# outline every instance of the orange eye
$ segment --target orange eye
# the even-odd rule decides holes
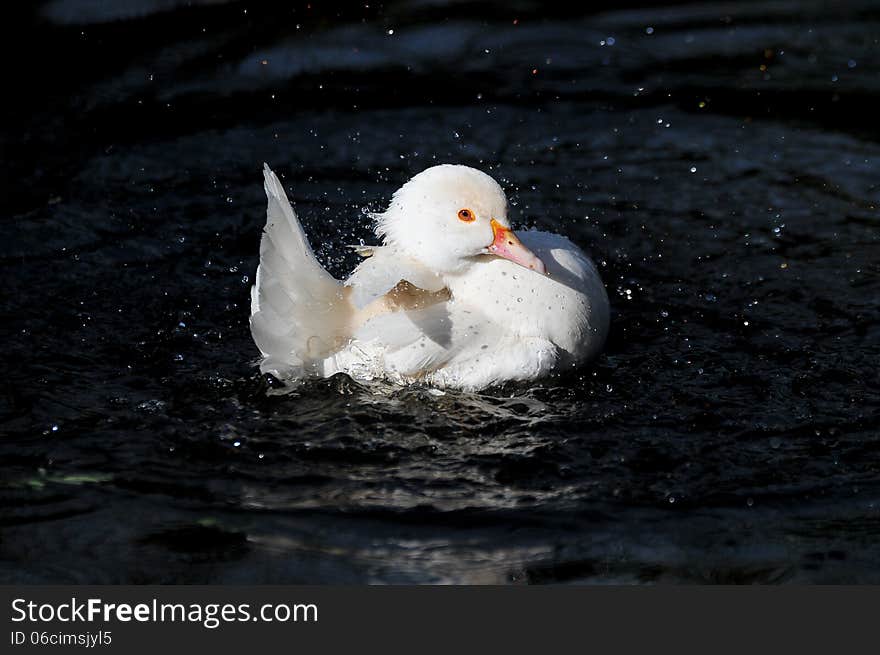
[[[459,220],[466,222],[471,222],[475,220],[475,216],[471,210],[467,209],[461,209],[458,213]]]

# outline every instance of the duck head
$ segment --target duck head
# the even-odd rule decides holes
[[[376,231],[386,242],[440,275],[460,273],[487,256],[501,257],[540,274],[546,274],[545,264],[525,246],[511,229],[507,216],[507,199],[502,189],[494,179],[481,171],[467,166],[446,164],[429,168],[412,178],[395,193],[387,210],[374,216],[377,222]]]

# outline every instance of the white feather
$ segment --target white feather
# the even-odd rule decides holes
[[[267,197],[267,221],[260,245],[260,261],[251,295],[251,311],[250,324],[253,337],[264,357],[262,370],[286,375],[289,371],[308,368],[338,347],[343,339],[351,309],[343,296],[343,286],[318,263],[279,180],[268,166],[264,164],[264,187]]]
[[[434,292],[442,290],[445,286],[441,277],[418,262],[393,248],[385,247],[372,247],[370,256],[359,264],[346,281],[345,285],[352,288],[351,301],[358,309],[362,309],[371,302],[386,294],[402,280],[427,291]]]
[[[533,379],[548,374],[559,361],[556,345],[541,337],[514,337],[506,333],[503,327],[478,309],[449,300],[423,309],[380,314],[371,318],[355,333],[350,347],[341,350],[325,360],[323,374],[328,376],[338,372],[345,372],[359,379],[383,378],[402,384],[422,382],[436,386],[470,390],[478,390],[502,381]]]

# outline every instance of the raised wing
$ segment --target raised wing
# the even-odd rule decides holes
[[[260,262],[251,292],[251,310],[250,325],[253,338],[264,357],[263,370],[278,372],[290,367],[300,367],[323,357],[339,343],[350,311],[343,297],[342,284],[328,273],[317,260],[279,180],[269,168],[264,165],[264,186],[267,197],[267,220],[260,246]]]

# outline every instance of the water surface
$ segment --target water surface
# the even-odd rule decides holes
[[[880,12],[873,3],[707,3],[639,8],[626,3],[585,15],[528,3],[443,6],[432,2],[279,11],[255,2],[190,3],[142,0],[105,4],[55,0],[22,17],[22,34],[35,44],[13,78],[29,85],[12,99],[4,146],[3,331],[0,463],[0,583],[880,582],[880,321],[877,208],[880,197],[880,132],[877,128]],[[265,209],[260,170],[265,160],[279,173],[322,262],[341,278],[356,263],[343,244],[372,239],[365,210],[380,208],[407,177],[437,162],[480,166],[501,180],[511,198],[513,224],[565,233],[594,257],[613,305],[610,343],[596,363],[561,377],[474,394],[360,385],[340,375],[281,395],[259,374],[246,320]]]

